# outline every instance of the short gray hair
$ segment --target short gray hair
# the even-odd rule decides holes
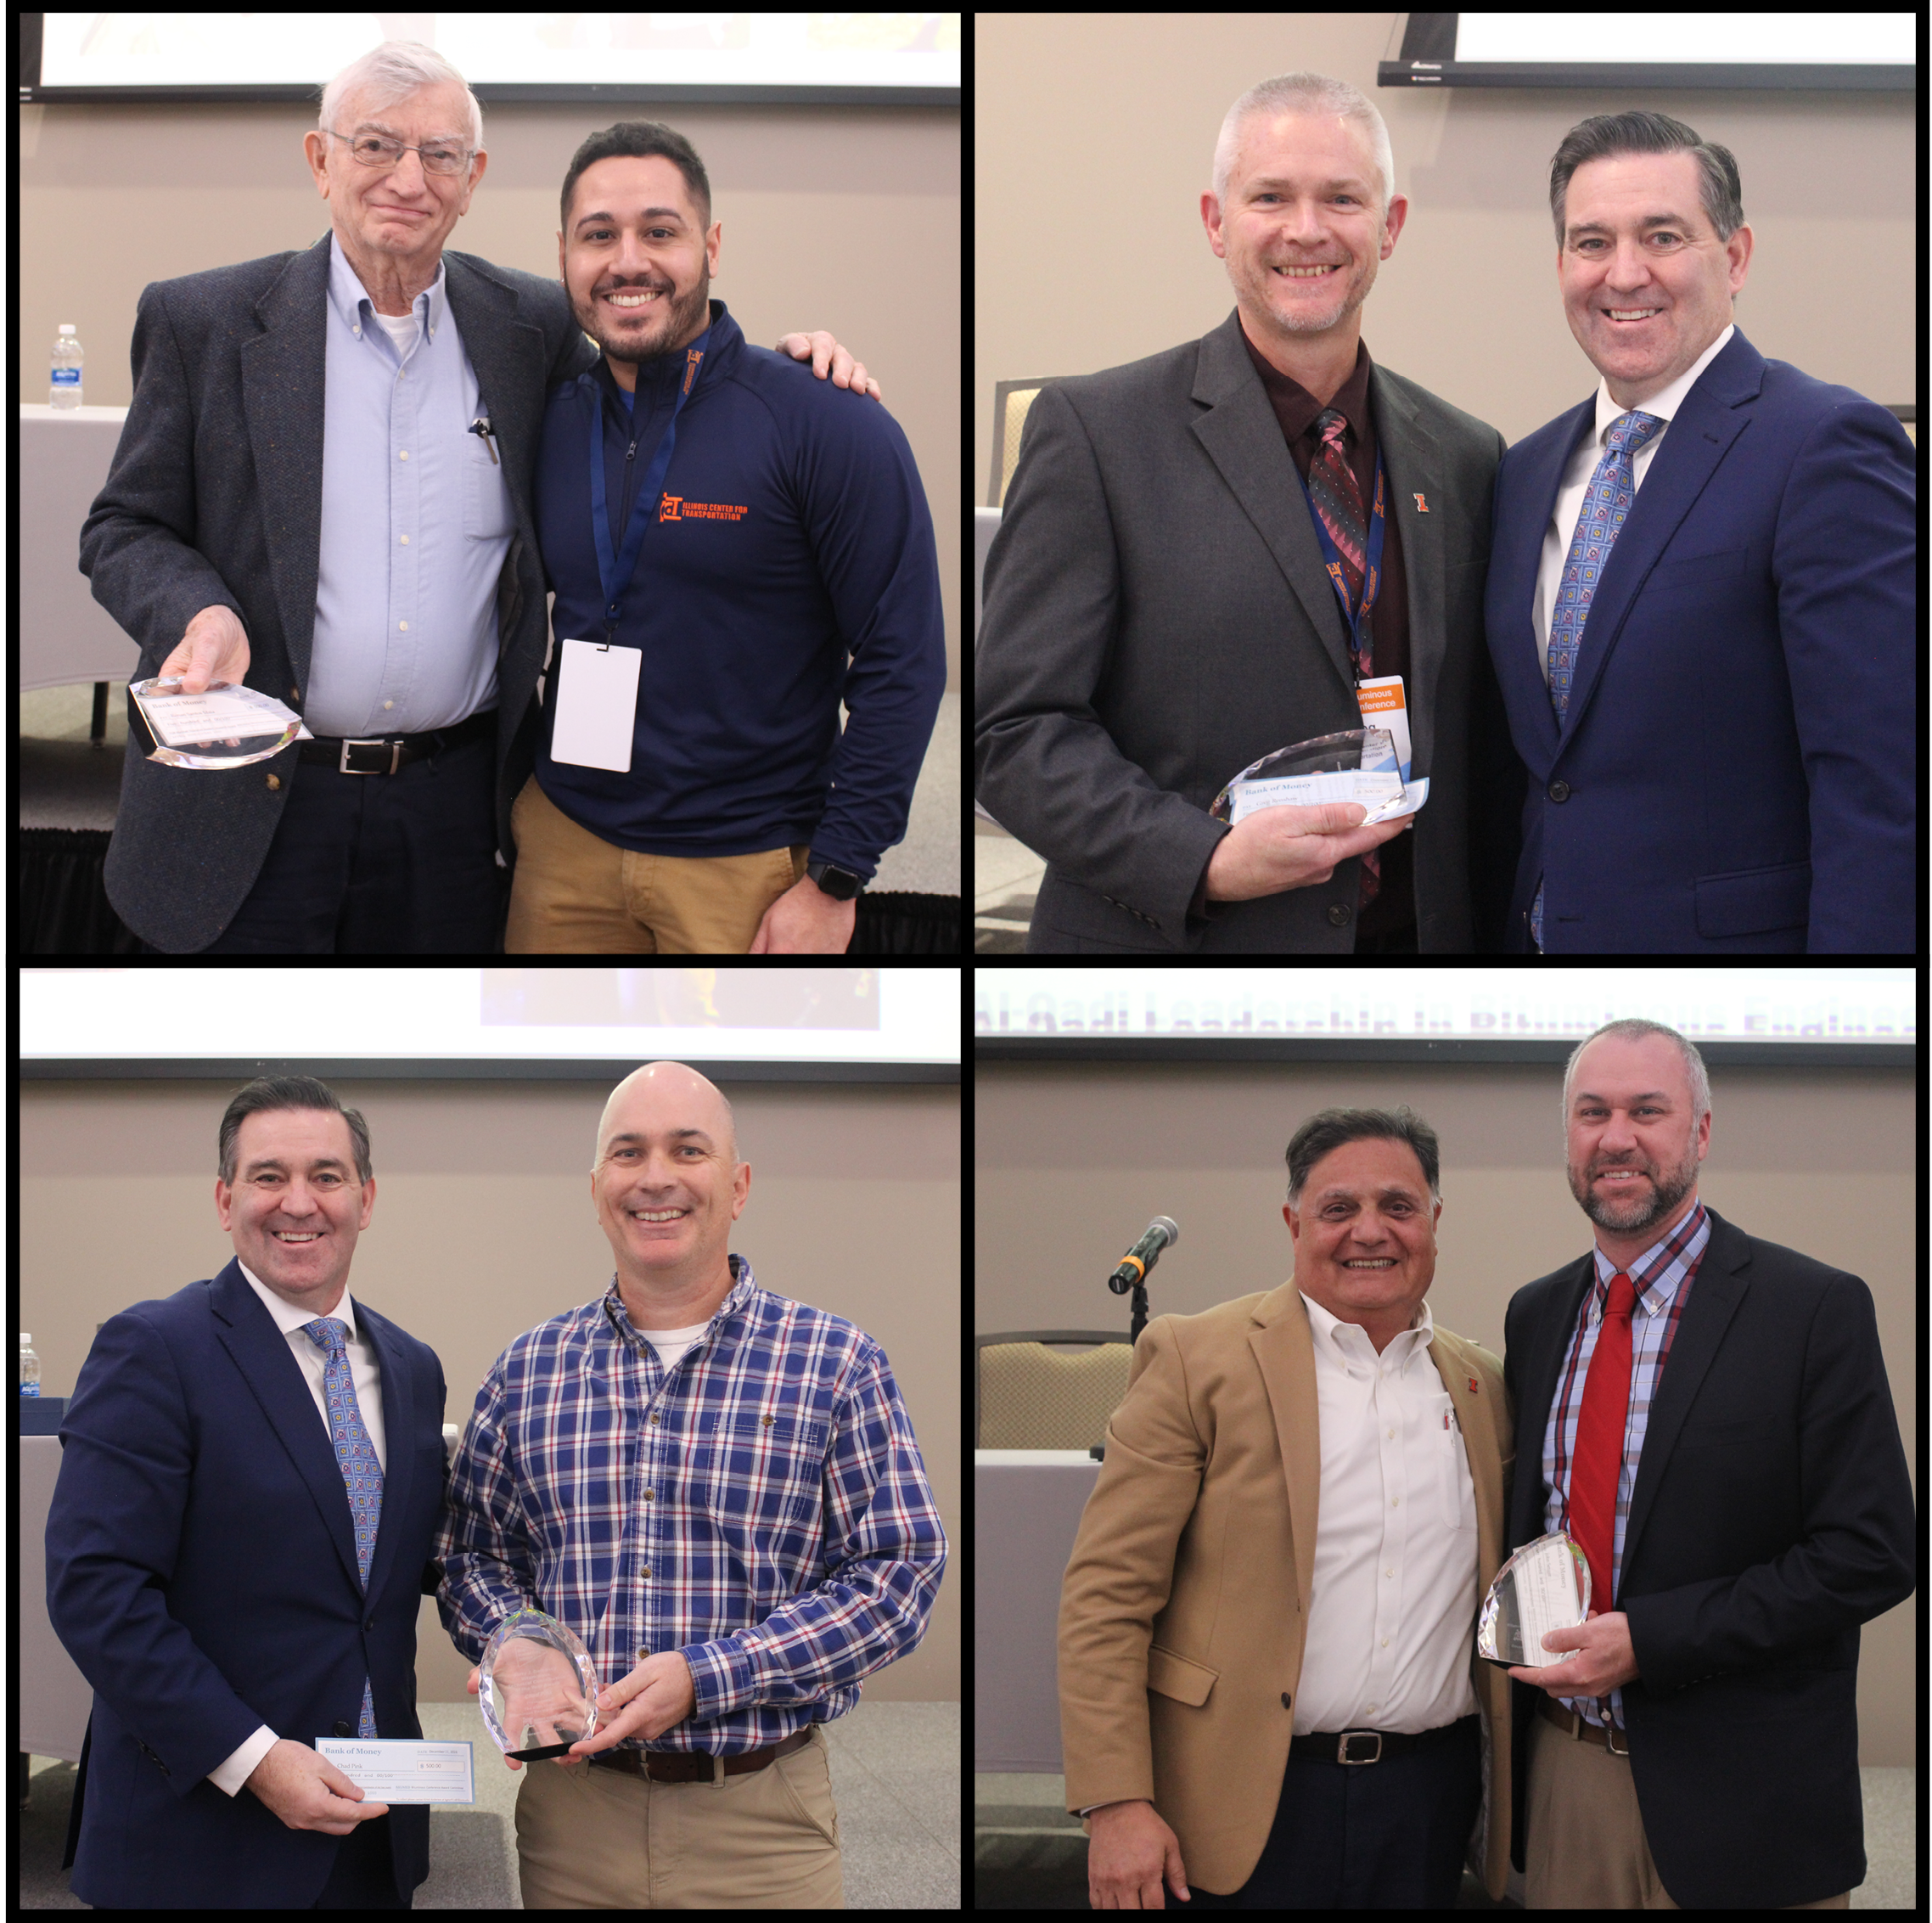
[[[1289,1206],[1299,1208],[1301,1193],[1312,1168],[1330,1152],[1349,1142],[1364,1139],[1385,1139],[1407,1142],[1417,1156],[1433,1200],[1440,1201],[1440,1155],[1438,1138],[1429,1125],[1405,1105],[1392,1110],[1327,1108],[1307,1119],[1295,1133],[1287,1148],[1289,1181],[1287,1198]]]
[[[1633,154],[1693,153],[1698,164],[1701,207],[1720,241],[1727,243],[1744,221],[1740,177],[1733,155],[1721,145],[1706,143],[1689,126],[1660,113],[1640,110],[1592,116],[1577,124],[1566,134],[1552,160],[1549,195],[1559,248],[1564,245],[1566,188],[1575,168],[1591,160]]]
[[[469,116],[469,143],[473,152],[483,147],[483,122],[481,107],[463,77],[446,59],[428,47],[416,42],[390,41],[382,43],[338,73],[323,89],[318,123],[324,131],[340,131],[334,124],[346,98],[359,90],[367,95],[367,104],[379,109],[391,105],[428,87],[452,84],[463,89]]]
[[[1616,1020],[1603,1025],[1577,1046],[1566,1065],[1563,1095],[1563,1116],[1566,1130],[1570,1116],[1570,1091],[1577,1061],[1588,1043],[1606,1035],[1632,1040],[1653,1034],[1666,1037],[1681,1052],[1687,1071],[1693,1107],[1692,1127],[1710,1111],[1710,1087],[1706,1068],[1700,1053],[1692,1043],[1667,1026],[1647,1019],[1632,1017]]]
[[[1372,101],[1349,82],[1316,73],[1296,73],[1273,77],[1257,84],[1235,102],[1224,120],[1216,144],[1213,165],[1213,193],[1225,211],[1227,188],[1245,121],[1253,114],[1306,113],[1336,115],[1357,126],[1367,138],[1380,177],[1384,220],[1394,193],[1392,149],[1384,118]]]

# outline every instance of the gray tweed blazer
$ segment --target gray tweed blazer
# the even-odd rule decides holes
[[[140,677],[154,675],[199,609],[221,603],[235,610],[250,637],[249,683],[300,709],[309,677],[319,560],[328,234],[312,247],[148,285],[140,297],[132,343],[133,398],[108,479],[82,529],[79,560],[97,598],[141,648]],[[446,292],[503,458],[517,524],[498,583],[497,839],[505,863],[514,862],[508,811],[532,764],[531,730],[521,728],[543,663],[547,592],[531,516],[531,487],[546,391],[595,363],[597,351],[576,325],[560,284],[446,249]],[[299,768],[295,748],[237,771],[186,773],[146,759],[147,739],[132,706],[121,805],[104,873],[109,899],[130,929],[166,953],[195,952],[225,930],[256,880]]]

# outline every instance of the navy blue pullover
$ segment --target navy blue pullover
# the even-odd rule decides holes
[[[559,645],[553,659],[535,769],[542,790],[570,818],[617,847],[677,857],[725,857],[806,843],[815,858],[871,879],[883,851],[903,837],[912,796],[944,690],[945,651],[935,538],[923,486],[903,431],[877,402],[815,378],[809,364],[747,344],[722,303],[714,301],[700,373],[680,414],[661,504],[645,535],[614,641],[643,651],[631,770],[624,773],[554,762],[549,750]],[[639,363],[633,408],[627,409],[606,363],[551,391],[539,450],[535,510],[556,641],[606,639],[588,470],[593,419],[601,419],[611,552],[619,554],[631,509],[671,418],[687,358],[682,350]]]

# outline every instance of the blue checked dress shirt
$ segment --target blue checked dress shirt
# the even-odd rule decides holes
[[[1620,1586],[1620,1564],[1628,1513],[1648,1425],[1668,1352],[1710,1234],[1709,1215],[1699,1200],[1671,1233],[1621,1271],[1599,1248],[1594,1251],[1596,1274],[1570,1343],[1547,1420],[1542,1452],[1546,1533],[1568,1527],[1568,1495],[1586,1380],[1607,1303],[1609,1282],[1619,1272],[1628,1275],[1637,1293],[1633,1312],[1630,1397],[1614,1521],[1612,1597],[1592,1595],[1591,1607],[1609,1614]],[[1564,1699],[1563,1704],[1595,1724],[1604,1722],[1603,1705],[1594,1699]],[[1618,1729],[1625,1727],[1620,1687],[1608,1697],[1610,1717]]]
[[[324,1393],[332,1437],[349,1498],[361,1579],[366,1594],[371,1560],[379,1529],[383,1479],[381,1468],[362,1420],[345,1352],[347,1324],[331,1317],[304,1324],[302,1332],[327,1353],[324,1374]],[[373,1740],[377,1735],[370,1680],[366,1677],[357,1736]]]
[[[1632,461],[1651,435],[1665,424],[1657,417],[1631,411],[1609,427],[1606,450],[1588,484],[1559,584],[1548,638],[1548,672],[1551,698],[1559,724],[1565,714],[1580,640],[1594,593],[1637,492]],[[1540,880],[1532,912],[1532,932],[1538,948],[1542,947],[1543,886]]]
[[[861,1678],[918,1646],[945,1566],[946,1540],[909,1419],[881,1348],[851,1322],[758,1288],[748,1262],[731,1255],[733,1286],[697,1340],[669,1370],[632,1325],[616,1287],[513,1341],[486,1376],[458,1451],[436,1553],[444,1572],[438,1606],[452,1639],[475,1662],[500,1618],[523,1605],[543,1609],[576,1631],[606,1686],[654,1653],[682,1652],[697,1692],[693,1715],[649,1742],[632,1737],[620,1746],[725,1755],[764,1747],[856,1706]]]

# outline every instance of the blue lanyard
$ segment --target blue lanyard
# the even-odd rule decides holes
[[[655,512],[674,447],[677,417],[696,382],[709,335],[708,327],[687,350],[686,369],[673,412],[633,506],[621,551],[614,558],[609,533],[601,394],[595,391],[591,436],[591,481],[593,531],[601,581],[606,602],[607,646],[613,637],[621,615],[621,598],[633,574],[646,528]]]
[[[1380,582],[1380,565],[1385,527],[1384,486],[1381,454],[1377,447],[1373,500],[1368,530],[1366,572],[1361,604],[1351,616],[1345,573],[1339,554],[1310,496],[1307,503],[1326,566],[1337,593],[1348,632],[1351,657],[1359,665],[1361,650],[1359,642],[1360,631],[1374,603]]]

